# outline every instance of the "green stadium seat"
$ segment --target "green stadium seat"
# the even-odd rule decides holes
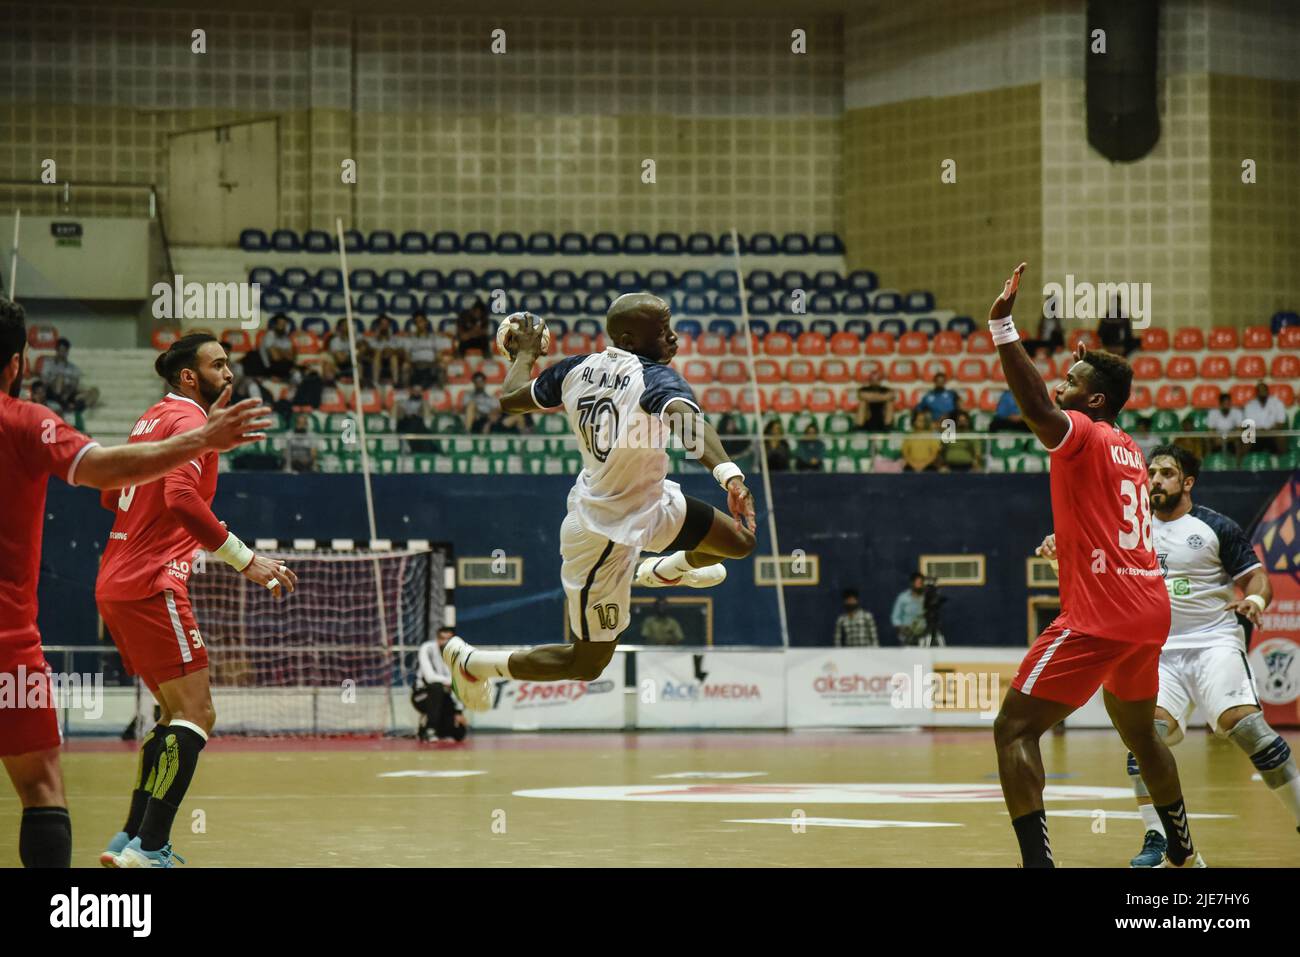
[[[1199,409],[1192,412],[1189,419],[1189,426],[1191,430],[1198,431],[1205,431],[1207,427],[1207,422],[1209,410]]]
[[[1165,409],[1156,412],[1152,419],[1151,425],[1152,431],[1163,433],[1180,431],[1181,423],[1177,414],[1171,410]]]
[[[1131,433],[1136,430],[1140,415],[1135,411],[1127,409],[1120,412],[1117,419],[1117,423],[1121,429],[1126,432]]]
[[[1280,456],[1258,452],[1254,452],[1247,455],[1243,460],[1243,464],[1246,470],[1253,472],[1276,470],[1281,468]]]
[[[1230,470],[1233,466],[1231,459],[1222,452],[1212,452],[1206,455],[1202,463],[1202,469],[1206,471],[1225,471]]]

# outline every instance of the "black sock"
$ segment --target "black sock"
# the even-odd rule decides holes
[[[131,838],[138,835],[155,777],[157,759],[165,726],[157,725],[146,735],[140,746],[135,787],[132,794],[128,817],[123,829]]]
[[[1048,835],[1045,811],[1040,810],[1015,818],[1012,822],[1021,850],[1023,866],[1027,868],[1054,868]]]
[[[1173,865],[1182,865],[1187,858],[1192,856],[1194,852],[1189,825],[1183,800],[1181,796],[1175,803],[1155,807],[1162,823],[1167,840],[1166,856]]]
[[[190,727],[176,723],[167,726],[161,733],[152,791],[146,804],[138,835],[143,850],[150,851],[159,850],[168,843],[173,821],[193,777],[200,753],[206,743],[206,739]]]
[[[71,827],[69,813],[65,807],[30,807],[23,810],[20,828],[19,848],[20,860],[25,868],[71,868]]]

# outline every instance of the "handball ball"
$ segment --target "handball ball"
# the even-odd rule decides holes
[[[505,318],[498,327],[496,341],[498,348],[505,354],[512,358],[516,355],[515,336],[515,330],[526,326],[534,327],[540,323],[542,330],[542,354],[549,353],[552,338],[548,328],[543,320],[530,313],[524,312],[516,312]]]

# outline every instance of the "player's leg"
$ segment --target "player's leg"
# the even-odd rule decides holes
[[[1160,655],[1158,670],[1159,690],[1156,703],[1154,723],[1156,731],[1170,748],[1183,739],[1183,726],[1192,706],[1192,690],[1183,670],[1187,657],[1182,651],[1166,651]],[[1130,861],[1131,868],[1157,868],[1164,859],[1167,844],[1162,824],[1141,774],[1138,762],[1132,751],[1128,751],[1126,769],[1133,789],[1143,824],[1143,840],[1140,850]]]
[[[1020,847],[1023,865],[1027,867],[1054,867],[1043,805],[1045,774],[1039,746],[1041,735],[1075,710],[1075,706],[1027,695],[1013,688],[1008,691],[994,724],[994,734],[1000,780],[1006,804]]]
[[[20,860],[25,868],[66,868],[71,866],[71,826],[64,793],[59,755],[60,749],[57,745],[46,749],[2,756],[1,760],[23,807],[18,846]]]
[[[725,568],[721,563],[728,559],[743,559],[753,553],[756,536],[731,516],[698,499],[683,495],[684,517],[680,528],[670,542],[659,548],[654,542],[648,550],[665,553],[660,557],[645,558],[638,567],[635,583],[643,587],[666,587],[680,585],[695,587],[712,587],[726,578]]]

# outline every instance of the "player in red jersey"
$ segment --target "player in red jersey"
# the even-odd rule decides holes
[[[294,590],[297,576],[282,563],[256,555],[215,517],[210,506],[217,487],[218,455],[213,452],[193,459],[158,480],[104,493],[102,501],[116,516],[96,581],[96,599],[101,616],[119,650],[127,672],[141,676],[162,708],[159,724],[144,738],[127,822],[101,855],[101,864],[112,867],[171,867],[170,829],[216,719],[209,684],[207,652],[188,600],[187,584],[197,548],[209,550],[251,580],[272,589],[277,598]],[[203,425],[214,400],[229,388],[233,378],[225,349],[215,337],[202,333],[184,336],[157,358],[155,369],[172,390],[137,421],[128,444],[150,444]]]
[[[254,431],[267,425],[270,411],[252,399],[224,409],[229,393],[220,397],[215,411],[202,428],[153,444],[103,448],[45,407],[17,399],[25,370],[26,329],[22,308],[0,296],[0,472],[4,485],[4,504],[0,511],[0,681],[24,691],[40,684],[39,707],[28,707],[30,695],[21,694],[0,709],[0,757],[23,806],[18,848],[24,866],[71,866],[71,830],[59,765],[60,728],[51,697],[52,687],[37,625],[37,593],[47,484],[51,474],[71,484],[107,489],[153,480],[200,454],[229,449],[264,436]]]
[[[1140,449],[1114,422],[1129,397],[1133,372],[1121,357],[1079,349],[1069,370],[1050,398],[1043,379],[1020,343],[1011,314],[1024,265],[1018,266],[990,310],[989,325],[1009,387],[1026,422],[1051,455],[1050,484],[1059,566],[1061,613],[1031,646],[1002,704],[994,729],[1001,783],[1025,867],[1054,867],[1043,807],[1044,770],[1039,749],[1040,736],[1088,701],[1101,686],[1107,711],[1124,742],[1136,757],[1168,838],[1166,865],[1205,864],[1193,847],[1174,758],[1154,727],[1159,655],[1170,625],[1170,603],[1152,544],[1152,518],[1145,465]]]

